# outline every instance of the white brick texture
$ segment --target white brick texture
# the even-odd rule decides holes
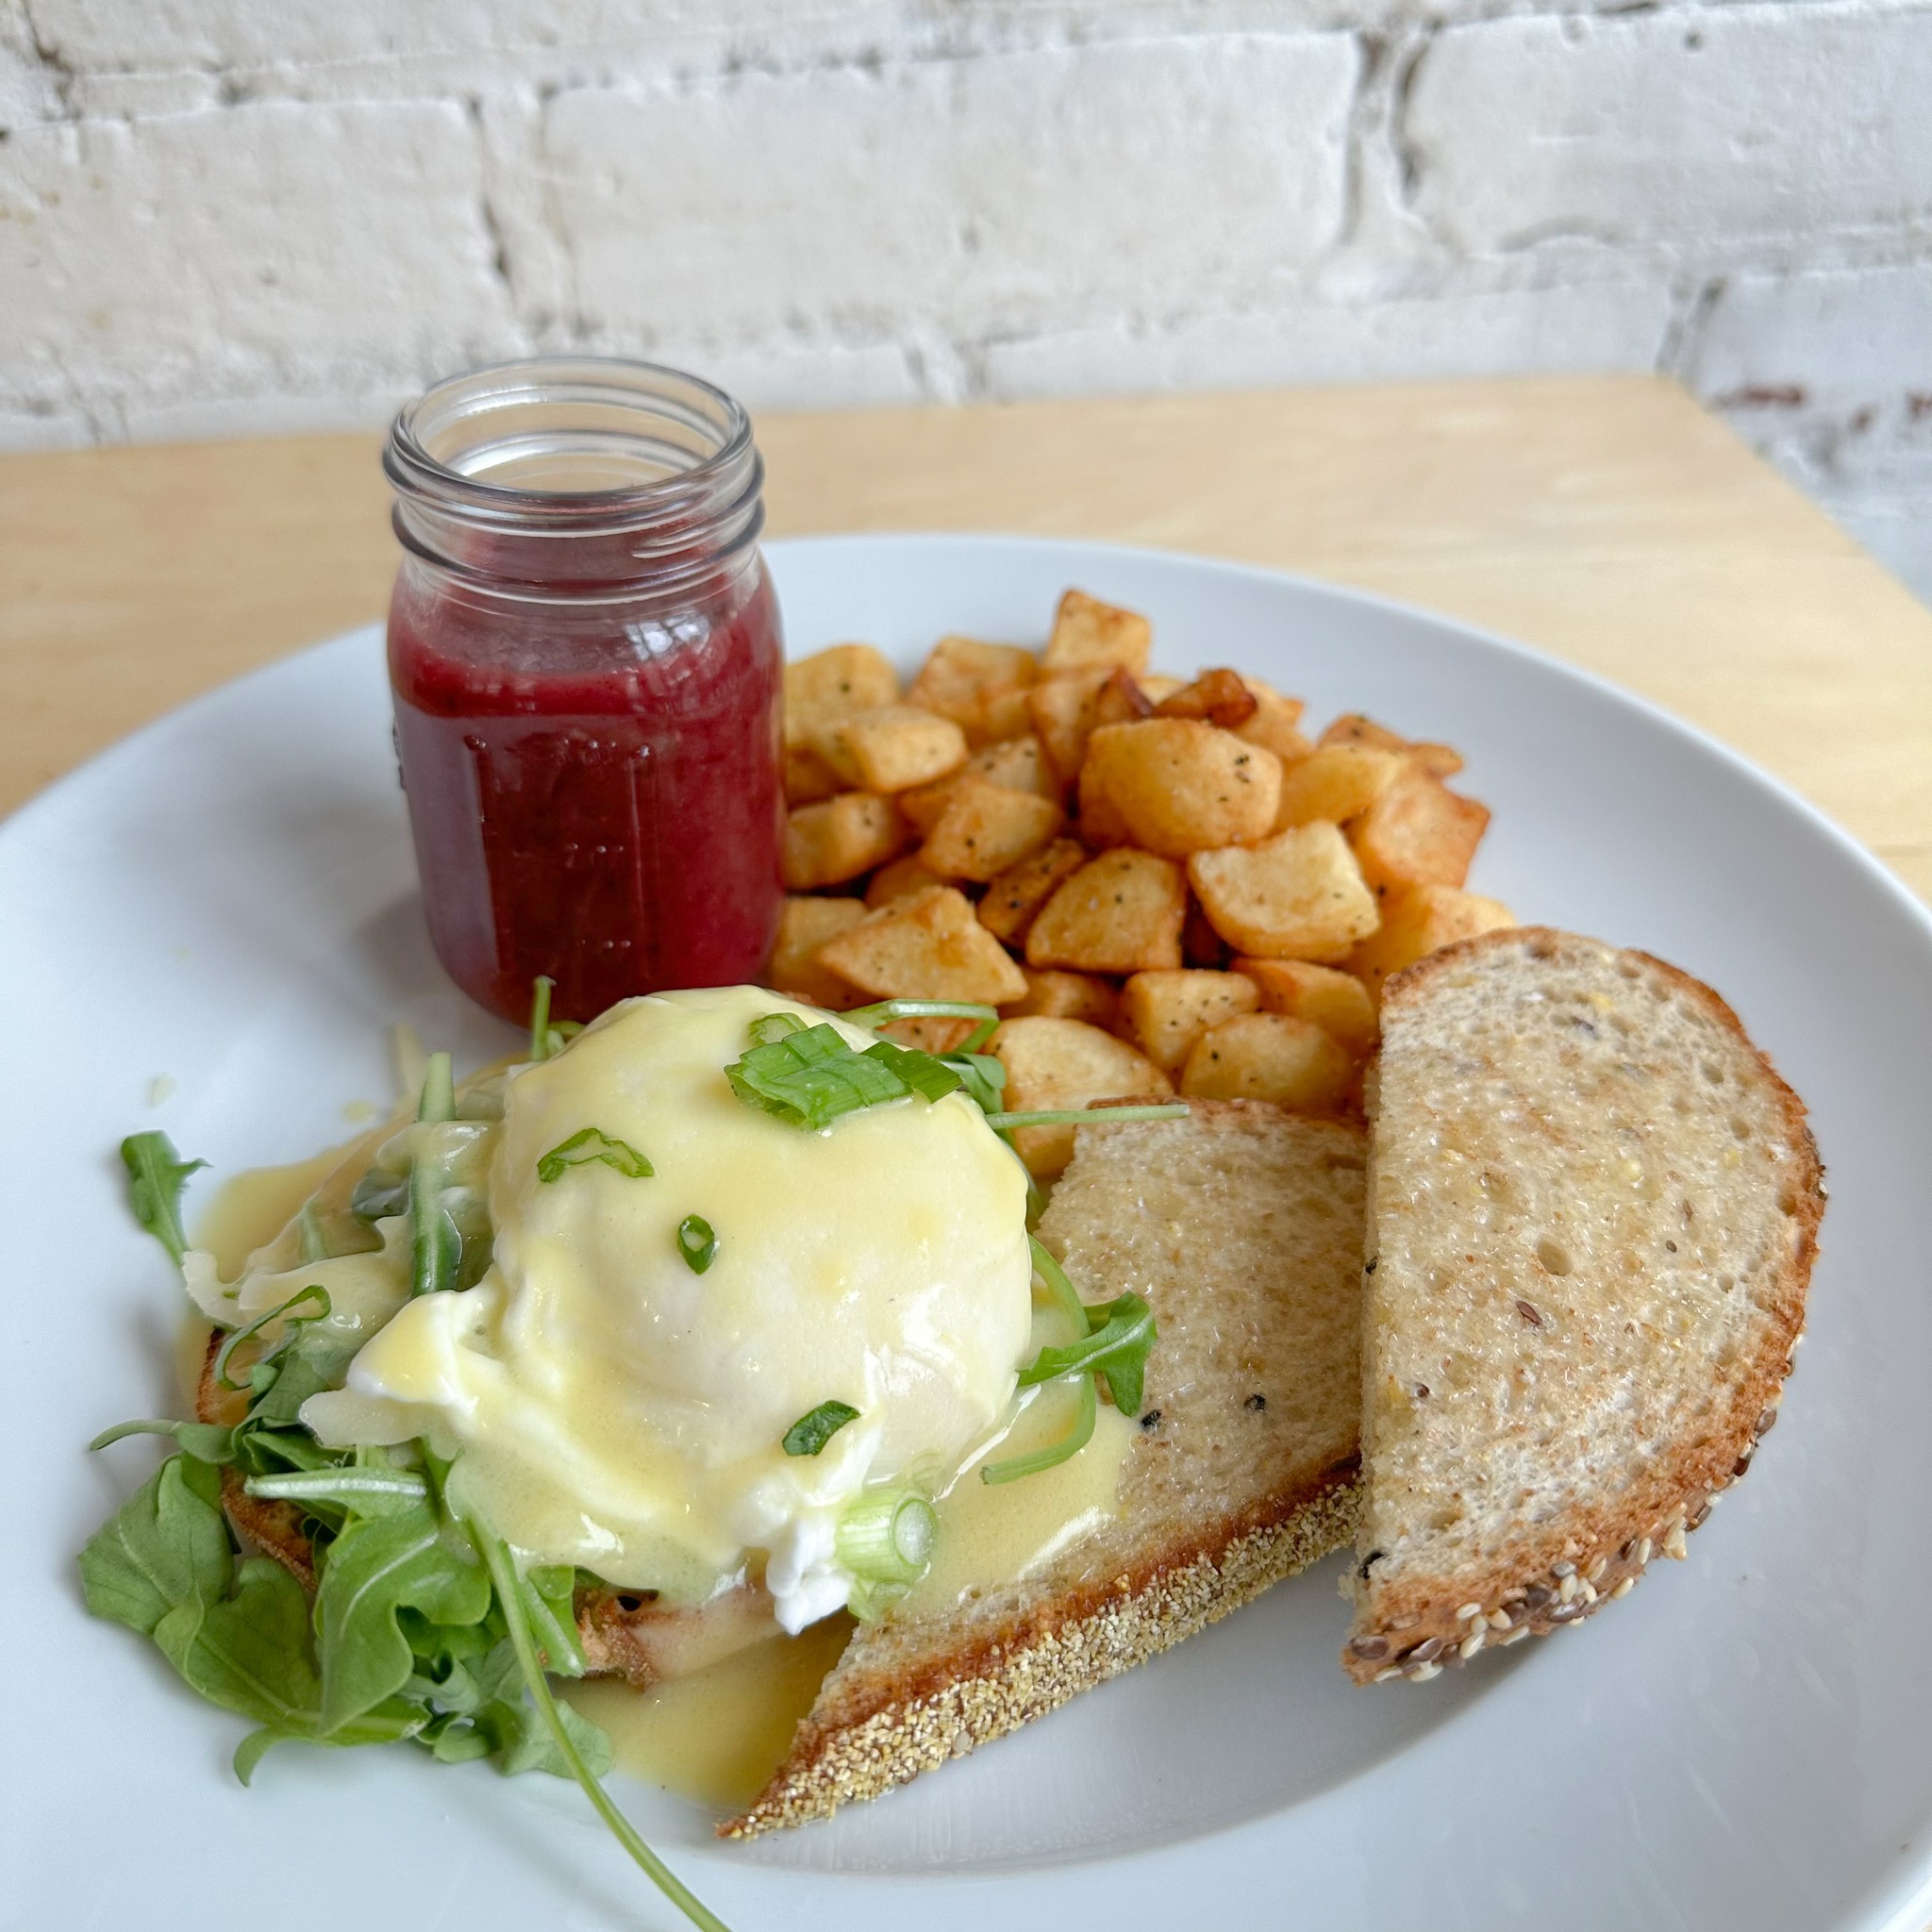
[[[0,0],[0,447],[375,422],[437,373],[548,346],[654,355],[701,367],[765,408],[1568,369],[1660,368],[1681,375],[1926,594],[1932,584],[1932,0]]]

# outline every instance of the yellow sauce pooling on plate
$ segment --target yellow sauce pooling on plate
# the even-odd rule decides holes
[[[690,1675],[636,1691],[621,1680],[608,1678],[559,1685],[560,1691],[583,1715],[610,1734],[619,1769],[647,1782],[718,1808],[741,1809],[760,1791],[789,1751],[797,1724],[807,1714],[825,1675],[837,1662],[855,1625],[841,1612],[811,1625],[795,1637],[775,1637]]]

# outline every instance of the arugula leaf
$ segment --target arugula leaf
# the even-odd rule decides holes
[[[79,1558],[85,1602],[92,1615],[124,1624],[148,1637],[175,1606],[194,1597],[216,1595],[226,1584],[230,1567],[229,1540],[219,1506],[219,1471],[211,1464],[178,1454],[165,1461],[86,1545]]]
[[[358,1182],[352,1193],[350,1206],[353,1215],[368,1223],[407,1212],[409,1197],[409,1177],[372,1166]]]
[[[324,1554],[314,1609],[322,1679],[321,1712],[323,1732],[332,1733],[401,1691],[414,1672],[413,1652],[397,1621],[400,1610],[412,1607],[435,1624],[478,1624],[490,1611],[491,1591],[487,1572],[452,1550],[436,1507],[426,1499],[359,1497],[355,1513]]]
[[[1077,1417],[1066,1436],[1035,1451],[980,1466],[981,1482],[990,1485],[999,1485],[1037,1474],[1064,1462],[1084,1448],[1092,1436],[1097,1421],[1096,1383],[1091,1374],[1079,1377]]]
[[[214,1361],[214,1376],[220,1387],[234,1391],[247,1386],[264,1393],[271,1383],[267,1377],[257,1383],[256,1374],[272,1367],[278,1354],[291,1344],[300,1324],[326,1318],[332,1311],[332,1300],[327,1291],[319,1284],[310,1284],[299,1290],[243,1326],[230,1330],[224,1340]],[[248,1384],[234,1382],[227,1374],[228,1365],[236,1346],[253,1337],[277,1318],[288,1316],[291,1333],[254,1365]],[[290,1312],[304,1303],[315,1303],[313,1313],[296,1316]]]
[[[1124,1413],[1138,1413],[1142,1394],[1146,1357],[1158,1334],[1152,1309],[1142,1298],[1129,1291],[1106,1305],[1087,1306],[1085,1312],[1090,1332],[1087,1339],[1062,1346],[1044,1346],[1033,1361],[1018,1373],[1020,1387],[1036,1386],[1073,1374],[1092,1373],[1106,1379],[1116,1407]]]
[[[781,1445],[788,1456],[818,1456],[837,1431],[858,1417],[859,1411],[840,1400],[829,1399],[794,1422],[783,1437]]]
[[[182,1162],[167,1134],[152,1130],[124,1138],[119,1151],[129,1176],[128,1199],[138,1222],[163,1245],[178,1265],[190,1246],[180,1221],[180,1197],[188,1176],[208,1164],[200,1159]]]
[[[234,1459],[233,1430],[221,1425],[168,1420],[139,1419],[126,1422],[102,1432],[87,1445],[91,1453],[135,1435],[161,1435],[173,1438],[179,1447],[205,1463],[225,1464]]]
[[[541,1158],[538,1164],[539,1183],[555,1184],[568,1169],[599,1161],[629,1179],[652,1177],[655,1171],[647,1158],[625,1141],[609,1136],[593,1125],[580,1130]]]

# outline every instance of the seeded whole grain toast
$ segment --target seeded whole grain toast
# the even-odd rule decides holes
[[[1440,951],[1388,982],[1379,1061],[1368,1094],[1372,1124],[1363,1366],[1361,1509],[1345,1666],[1356,1680],[1424,1679],[1493,1645],[1548,1633],[1626,1593],[1654,1555],[1676,1556],[1774,1423],[1800,1334],[1824,1201],[1822,1172],[1803,1108],[1712,990],[1659,959],[1546,927],[1497,930]]]
[[[1141,1424],[1122,1471],[1119,1518],[1021,1583],[974,1592],[958,1606],[913,1615],[903,1607],[858,1629],[767,1789],[720,1833],[741,1838],[829,1815],[843,1803],[874,1796],[1009,1731],[1190,1635],[1346,1541],[1355,1522],[1364,1144],[1359,1128],[1253,1102],[1194,1101],[1186,1119],[1080,1126],[1074,1161],[1057,1186],[1039,1231],[1090,1301],[1136,1291],[1155,1308],[1160,1337],[1148,1360]]]

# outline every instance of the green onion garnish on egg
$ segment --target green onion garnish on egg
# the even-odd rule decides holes
[[[858,1409],[837,1399],[828,1399],[793,1423],[782,1439],[782,1447],[788,1456],[818,1456],[839,1430],[859,1416]]]
[[[710,1224],[698,1214],[688,1214],[678,1224],[675,1239],[680,1254],[694,1274],[703,1274],[708,1270],[718,1253],[719,1240]]]

